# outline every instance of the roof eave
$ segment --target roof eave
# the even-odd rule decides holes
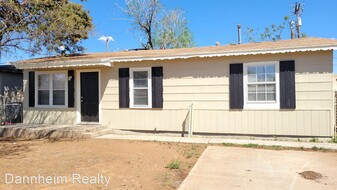
[[[325,46],[306,47],[288,48],[276,49],[268,50],[264,49],[260,50],[249,51],[213,52],[193,53],[179,54],[167,56],[138,56],[130,57],[132,56],[124,57],[107,57],[99,59],[95,58],[96,59],[66,60],[45,62],[39,63],[33,63],[17,62],[12,63],[16,68],[21,69],[46,69],[53,68],[86,67],[94,66],[107,67],[113,67],[114,63],[127,62],[147,61],[166,60],[182,59],[197,58],[224,57],[229,56],[237,56],[256,55],[271,54],[294,53],[299,52],[320,51],[335,50],[337,49],[337,45],[327,45]]]
[[[166,60],[180,59],[199,58],[216,57],[237,56],[253,55],[274,54],[290,53],[301,52],[318,51],[337,50],[337,46],[323,46],[325,47],[321,47],[299,48],[292,48],[294,49],[289,48],[285,49],[269,50],[262,50],[248,51],[234,52],[236,51],[230,52],[226,52],[224,53],[220,52],[216,53],[210,52],[199,54],[201,53],[195,54],[189,54],[177,55],[168,56],[146,57],[135,57],[131,58],[119,57],[115,58],[117,57],[110,58],[110,62],[114,63],[123,62],[147,61]]]
[[[94,60],[80,60],[64,61],[52,62],[32,63],[23,63],[17,62],[12,63],[16,68],[21,69],[47,69],[64,68],[68,68],[73,67],[71,68],[96,66],[105,67],[112,67],[114,66],[112,62],[110,62],[110,59],[108,59],[104,58],[106,59]]]

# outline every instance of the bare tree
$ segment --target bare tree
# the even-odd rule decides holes
[[[124,0],[126,7],[121,9],[131,18],[134,29],[141,31],[142,35],[145,36],[147,41],[145,43],[141,42],[142,45],[144,49],[154,49],[153,36],[153,31],[158,14],[162,6],[161,5],[159,1],[160,0]]]
[[[246,41],[252,43],[250,42],[267,41],[277,41],[282,39],[282,33],[286,28],[289,17],[287,16],[285,16],[282,23],[278,25],[274,24],[272,24],[269,26],[265,27],[264,31],[261,33],[260,34],[257,28],[257,30],[253,29],[255,28],[247,27],[245,32],[244,32],[246,36]]]

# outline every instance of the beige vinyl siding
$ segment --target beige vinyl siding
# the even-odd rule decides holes
[[[332,82],[332,51],[327,51],[322,52],[250,56],[188,59],[164,61],[153,61],[115,64],[115,68],[102,70],[103,90],[106,86],[102,99],[103,123],[113,128],[140,130],[177,131],[182,131],[190,103],[194,103],[193,120],[193,131],[203,133],[244,134],[308,136],[332,136],[332,129],[333,103]],[[296,110],[251,110],[235,111],[229,110],[229,63],[237,63],[267,61],[278,61],[281,60],[295,60],[296,73],[295,78],[296,84]],[[163,90],[164,106],[162,110],[152,109],[118,109],[118,68],[135,67],[151,67],[153,66],[163,66],[164,79],[163,84]]]
[[[28,75],[29,71],[25,70],[23,73],[23,86],[24,96],[23,109],[24,107],[23,116],[23,123],[28,124],[76,124],[76,108],[42,108],[30,107],[28,106],[29,100],[28,79]]]

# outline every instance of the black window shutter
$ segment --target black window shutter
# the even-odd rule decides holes
[[[35,107],[35,73],[34,71],[30,71],[29,74],[29,80],[28,78],[29,82],[29,107]]]
[[[122,108],[129,108],[129,73],[129,68],[120,68],[119,71],[119,107]]]
[[[152,67],[152,108],[163,108],[163,68],[161,67]]]
[[[68,79],[71,79],[69,80],[68,81],[68,106],[69,108],[73,108],[74,106],[74,99],[75,101],[74,94],[75,89],[74,86],[75,77],[74,74],[74,70],[68,70]]]
[[[296,107],[295,85],[295,61],[291,60],[289,61],[280,61],[280,108],[283,109],[295,109]]]
[[[239,63],[235,64],[230,64],[230,75],[229,79],[230,87],[230,109],[243,109],[243,85],[243,65],[242,63]]]

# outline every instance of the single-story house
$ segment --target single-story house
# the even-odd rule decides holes
[[[24,70],[24,93],[25,97],[24,108],[24,123],[76,124],[87,123],[97,123],[117,129],[152,131],[181,132],[189,118],[194,133],[205,134],[288,136],[329,137],[334,135],[335,124],[333,82],[333,50],[337,48],[337,40],[320,38],[304,38],[272,42],[251,43],[235,45],[159,50],[128,51],[74,55],[63,57],[48,57],[20,61],[13,63],[17,68]]]

